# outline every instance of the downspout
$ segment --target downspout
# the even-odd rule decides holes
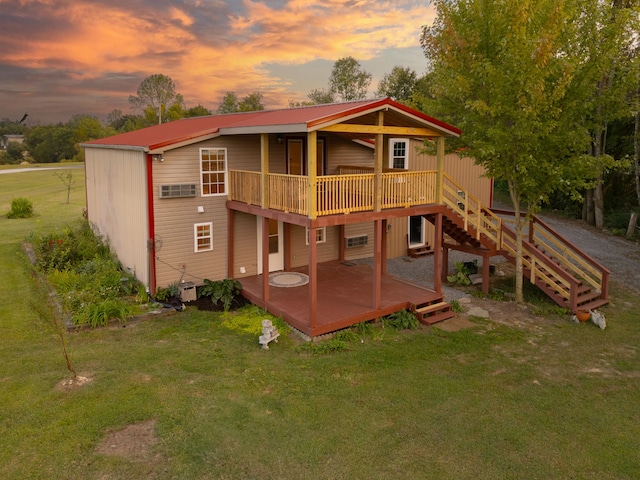
[[[149,233],[147,242],[148,260],[148,270],[149,294],[154,295],[157,286],[156,281],[155,243],[154,210],[153,180],[152,173],[153,170],[152,165],[153,160],[152,155],[147,153],[146,158],[147,201],[147,206],[148,210],[147,214],[148,222],[148,231]]]

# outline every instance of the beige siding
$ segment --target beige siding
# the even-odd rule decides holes
[[[258,270],[257,259],[257,243],[258,239],[257,234],[257,221],[255,216],[239,212],[234,212],[234,238],[235,242],[234,249],[234,278],[257,275]],[[242,266],[246,271],[245,275],[239,272]]]
[[[349,248],[345,248],[345,260],[351,260],[371,257],[373,256],[374,236],[374,226],[373,222],[369,222],[365,223],[353,224],[345,226],[345,237],[348,237],[364,235],[368,235],[368,243],[366,246]]]
[[[296,267],[303,266],[308,264],[308,247],[305,236],[306,228],[293,225],[291,227],[291,246],[290,259],[292,267]],[[325,262],[339,259],[339,250],[338,246],[339,236],[339,227],[326,227],[326,242],[317,244],[317,256],[318,262]]]
[[[337,174],[337,167],[341,165],[374,166],[374,149],[360,145],[347,138],[337,135],[326,138],[327,152],[327,175],[333,175]]]
[[[145,284],[149,284],[147,241],[149,237],[147,214],[148,210],[146,178],[146,155],[140,151],[93,148],[86,148],[85,157],[87,204],[88,218],[108,240],[124,267],[133,271],[138,279]]]

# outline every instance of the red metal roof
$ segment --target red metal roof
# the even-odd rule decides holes
[[[286,126],[299,125],[308,128],[338,120],[345,117],[386,106],[391,106],[435,126],[444,131],[454,135],[460,135],[460,130],[445,123],[386,98],[387,99],[368,100],[312,106],[208,116],[183,119],[167,123],[88,142],[83,145],[130,147],[152,150],[216,134],[222,129],[229,129],[231,134],[234,129],[253,129],[258,130],[269,127],[269,132],[277,131],[277,126],[283,126],[283,131],[287,131]]]

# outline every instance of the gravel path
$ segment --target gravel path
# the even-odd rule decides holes
[[[550,226],[572,243],[611,271],[611,280],[616,283],[624,284],[640,292],[640,242],[628,240],[603,233],[580,221],[546,215],[541,215],[542,219]],[[433,255],[417,259],[402,257],[389,260],[387,264],[387,273],[433,289]],[[477,256],[450,250],[448,272],[455,272],[455,262],[478,260],[478,265],[482,264],[482,258]],[[450,301],[467,295],[459,290],[443,285],[443,292],[446,300]],[[506,261],[503,257],[497,256],[491,259],[491,264],[496,264]],[[364,259],[358,261],[372,265],[372,259]]]

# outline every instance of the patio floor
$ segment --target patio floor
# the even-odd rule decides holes
[[[243,289],[242,294],[253,303],[265,308],[271,313],[281,317],[295,328],[312,337],[338,330],[361,322],[370,320],[418,305],[442,299],[442,295],[426,288],[415,285],[390,275],[382,275],[380,309],[373,308],[373,289],[374,269],[367,265],[336,261],[317,264],[317,311],[315,329],[310,326],[309,284],[292,287],[269,286],[269,301],[265,302],[262,295],[263,283],[262,275],[237,279],[242,283]],[[290,270],[290,271],[308,274],[307,266]]]

